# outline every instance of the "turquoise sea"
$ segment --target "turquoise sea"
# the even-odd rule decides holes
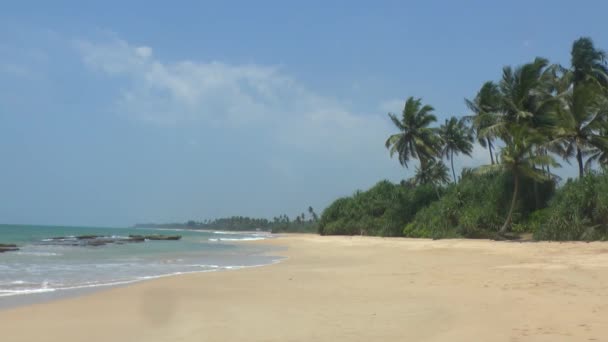
[[[130,283],[164,276],[195,272],[205,272],[235,269],[269,264],[278,261],[279,258],[268,255],[269,248],[253,244],[237,243],[242,241],[272,238],[269,233],[262,232],[240,233],[213,231],[119,228],[67,227],[8,225],[0,225],[0,243],[14,243],[19,245],[21,249],[15,252],[0,253],[0,307],[3,300],[12,297],[38,293],[57,293],[77,289],[92,288]],[[157,234],[182,236],[180,241],[147,241],[139,243],[115,243],[99,246],[72,245],[76,235],[99,235],[120,241],[130,235],[148,235]],[[63,237],[58,240],[51,240],[55,237]]]

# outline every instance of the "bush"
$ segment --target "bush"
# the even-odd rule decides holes
[[[602,173],[587,173],[582,179],[570,180],[558,191],[550,203],[546,213],[542,217],[534,234],[534,238],[540,240],[606,240],[608,236],[608,174]]]
[[[427,205],[432,201],[437,199],[437,191],[431,186],[421,186],[415,187],[404,184],[394,184],[386,180],[378,183],[367,191],[357,191],[353,196],[341,198],[333,202],[329,207],[324,210],[319,223],[319,233],[323,235],[359,235],[357,234],[384,236],[401,236],[404,225],[411,220],[419,209]]]
[[[456,237],[479,238],[492,238],[503,224],[510,206],[513,189],[513,178],[511,173],[502,173],[480,176],[471,173],[464,175],[460,183],[437,189],[431,185],[414,186],[407,182],[396,184],[386,181],[381,181],[367,191],[357,191],[353,196],[341,198],[332,203],[323,213],[319,225],[319,233],[323,235],[358,235],[399,236],[433,238],[451,238]],[[544,208],[555,192],[555,182],[549,181],[540,183],[527,179],[521,179],[512,226],[521,232],[538,228],[542,219],[541,214],[533,214],[536,210]]]
[[[412,222],[404,227],[403,235],[413,237],[444,238],[456,237],[479,238],[490,238],[494,236],[504,222],[510,205],[513,188],[513,176],[507,172],[481,176],[470,174],[466,176],[457,184],[449,185],[442,199],[419,211]],[[515,224],[525,221],[533,210],[545,207],[549,199],[555,191],[555,184],[551,181],[540,183],[527,179],[522,179],[513,220]]]

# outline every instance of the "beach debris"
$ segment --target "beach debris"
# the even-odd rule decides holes
[[[18,251],[19,249],[17,245],[13,244],[0,244],[0,253],[8,252],[13,251]]]

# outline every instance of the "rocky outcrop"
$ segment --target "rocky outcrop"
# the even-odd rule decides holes
[[[64,236],[45,239],[38,244],[47,245],[76,246],[87,246],[96,247],[111,244],[116,244],[139,243],[144,242],[147,240],[162,240],[166,241],[171,240],[180,240],[182,235],[164,235],[156,234],[154,235],[129,235],[128,237],[120,236],[87,235],[73,236],[64,237]]]
[[[144,242],[146,238],[144,237],[146,236],[136,235],[129,235],[129,240],[135,242]]]
[[[79,235],[81,236],[76,236],[76,239],[81,240],[86,240],[95,239],[104,238],[104,236],[96,235]]]
[[[49,245],[74,246],[93,246],[91,247],[103,246],[109,244],[121,244],[142,242],[146,241],[143,239],[127,237],[121,237],[97,235],[80,235],[82,236],[64,237],[55,237],[44,240],[38,244]]]
[[[0,244],[0,253],[8,252],[13,251],[18,251],[19,249],[17,245],[13,244]]]
[[[160,235],[156,234],[154,235],[129,235],[129,238],[135,238],[139,239],[142,238],[146,240],[179,240],[181,239],[181,235]]]

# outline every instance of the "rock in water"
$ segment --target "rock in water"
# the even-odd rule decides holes
[[[140,239],[138,238],[143,238],[147,240],[179,240],[181,239],[181,235],[162,235],[157,234],[153,235],[129,235],[129,238],[135,238]]]
[[[0,253],[8,252],[13,251],[17,251],[20,249],[14,244],[0,244]]]

